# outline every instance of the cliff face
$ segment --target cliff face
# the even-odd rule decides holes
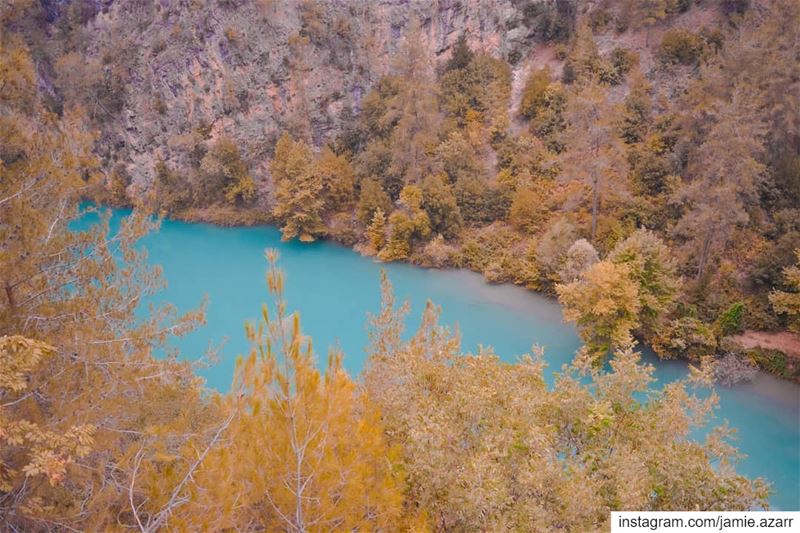
[[[146,187],[158,156],[180,168],[191,155],[196,139],[229,136],[237,143],[256,177],[263,175],[268,152],[283,129],[307,135],[317,146],[333,138],[341,121],[358,110],[362,97],[380,77],[391,71],[394,56],[413,25],[419,24],[420,45],[435,63],[446,59],[455,40],[464,33],[470,45],[516,64],[525,57],[538,39],[575,19],[568,1],[460,0],[416,1],[398,0],[341,2],[332,0],[309,2],[279,0],[243,1],[227,0],[187,1],[163,0],[154,3],[127,0],[97,6],[97,13],[87,21],[88,56],[116,70],[125,83],[121,109],[104,124],[101,145],[110,161],[124,164],[135,185]]]

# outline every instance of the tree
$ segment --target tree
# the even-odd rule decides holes
[[[446,175],[438,174],[426,177],[421,184],[422,198],[421,206],[427,214],[430,224],[431,231],[438,233],[449,239],[457,236],[463,223],[459,207],[455,196],[450,185],[448,184]]]
[[[630,268],[624,264],[616,264],[606,260],[597,263],[584,272],[579,280],[566,284],[555,285],[559,300],[562,305],[565,320],[576,322],[581,337],[584,341],[589,354],[594,360],[602,360],[610,350],[625,348],[632,343],[631,331],[639,326],[640,299],[637,286],[630,278]]]
[[[324,375],[318,370],[310,341],[302,335],[298,314],[287,314],[283,291],[283,274],[276,268],[277,252],[269,251],[268,288],[276,303],[272,313],[264,306],[259,324],[248,324],[246,329],[252,348],[248,356],[238,359],[232,391],[225,399],[225,408],[232,418],[223,446],[216,447],[205,460],[196,477],[197,488],[193,500],[173,523],[176,527],[197,530],[255,529],[272,531],[395,530],[401,527],[403,477],[395,467],[398,451],[386,445],[378,411],[345,373],[341,365],[342,354],[330,352]]]
[[[427,214],[422,208],[422,192],[420,188],[414,185],[407,185],[403,190],[398,201],[398,209],[392,212],[389,218],[388,236],[386,244],[380,254],[380,258],[385,261],[400,260],[407,258],[410,254],[415,240],[426,239],[430,234],[430,221]]]
[[[179,173],[171,169],[163,159],[159,157],[156,161],[154,170],[155,172],[153,185],[151,191],[152,204],[157,210],[166,214],[172,214],[179,210],[188,207],[191,201],[191,190],[189,182]]]
[[[473,58],[474,54],[467,43],[465,34],[461,34],[456,40],[452,48],[451,56],[446,65],[445,71],[464,69],[469,65]]]
[[[366,234],[370,244],[375,252],[375,253],[379,253],[386,243],[386,218],[382,209],[378,208],[375,211],[371,222],[367,229]]]
[[[160,287],[159,272],[146,264],[144,252],[134,243],[156,224],[138,212],[122,222],[118,231],[111,233],[107,215],[91,228],[80,232],[70,225],[83,216],[93,216],[93,210],[78,203],[98,188],[98,161],[92,153],[93,136],[84,129],[88,121],[76,111],[59,116],[50,113],[39,98],[31,76],[24,70],[11,77],[10,90],[0,91],[0,283],[0,331],[5,332],[0,343],[0,464],[0,520],[7,529],[20,531],[69,530],[101,531],[136,526],[136,512],[159,514],[170,500],[160,496],[176,489],[175,478],[185,475],[192,458],[178,453],[189,440],[195,451],[208,445],[208,430],[218,423],[214,409],[203,400],[202,388],[190,365],[170,357],[156,359],[152,354],[165,350],[167,338],[187,332],[203,320],[202,309],[179,317],[173,307],[154,307],[148,318],[135,313],[141,301]],[[160,489],[150,490],[148,498],[139,498],[135,467],[141,473],[159,470]],[[32,64],[24,47],[13,52],[17,68]],[[0,65],[9,65],[4,37],[0,39]],[[168,470],[154,452],[156,447],[171,457]]]
[[[642,141],[650,124],[652,103],[650,95],[651,87],[641,71],[637,69],[631,76],[630,91],[625,99],[622,113],[621,136],[625,143],[630,145]]]
[[[0,493],[15,493],[14,489],[28,479],[43,476],[51,486],[56,486],[66,479],[67,468],[77,460],[85,458],[93,449],[96,428],[90,424],[72,426],[63,433],[43,429],[35,422],[13,416],[9,419],[5,415],[6,408],[0,411],[0,442],[4,443],[0,457]],[[44,359],[52,356],[57,349],[44,343],[19,336],[1,336],[0,342],[0,395],[4,400],[19,395],[27,389],[33,372]]]
[[[200,162],[201,178],[200,186],[195,193],[195,202],[201,205],[207,204],[211,200],[218,197],[221,192],[228,203],[233,204],[240,202],[245,203],[255,200],[256,192],[255,182],[249,173],[237,146],[231,138],[221,137],[214,144]]]
[[[384,191],[376,180],[372,179],[366,179],[361,182],[359,201],[357,208],[357,215],[362,224],[366,225],[370,223],[373,218],[376,211],[380,210],[385,213],[391,210],[392,204],[388,194]]]
[[[309,242],[324,234],[325,226],[321,217],[324,202],[322,196],[323,185],[322,180],[314,171],[313,158],[310,147],[304,141],[295,141],[285,132],[277,143],[274,157],[269,167],[276,185],[275,196],[276,202],[272,212],[282,225],[281,230],[283,239],[288,240],[298,237],[301,241]]]
[[[523,185],[519,185],[513,194],[508,219],[513,226],[521,231],[531,234],[536,233],[545,221],[549,212],[549,207],[546,202],[546,189],[544,192],[542,186],[530,187]]]
[[[674,228],[675,234],[684,239],[690,253],[695,259],[698,280],[703,277],[710,261],[727,248],[734,230],[749,221],[748,207],[757,204],[757,192],[765,170],[764,165],[759,159],[763,152],[764,125],[761,116],[757,114],[743,92],[737,92],[731,102],[718,102],[711,111],[713,122],[690,165],[691,181],[675,193],[673,200],[684,207],[683,215]]]
[[[453,131],[436,148],[436,158],[438,164],[447,175],[451,184],[472,179],[480,179],[483,175],[484,169],[481,163],[475,155],[475,149],[468,141],[464,134],[459,131]]]
[[[538,241],[536,251],[536,258],[542,270],[543,274],[552,280],[558,281],[557,275],[566,259],[568,251],[572,245],[577,239],[577,233],[575,228],[567,219],[560,218],[555,221],[545,232]]]
[[[398,119],[392,134],[391,150],[392,156],[392,172],[404,176],[405,183],[416,183],[433,170],[431,166],[432,160],[430,156],[436,144],[436,132],[438,124],[438,111],[430,62],[418,43],[421,38],[418,22],[413,22],[403,42],[395,67],[399,82],[399,89],[396,96],[389,102],[394,114]]]
[[[336,155],[329,146],[325,146],[315,161],[314,173],[319,177],[322,183],[321,195],[324,200],[326,210],[336,212],[347,212],[351,210],[355,199],[355,173],[349,161],[345,155]]]
[[[532,119],[536,116],[540,109],[544,107],[546,103],[546,92],[552,82],[552,75],[549,66],[545,66],[530,73],[523,89],[522,96],[519,108],[519,114],[528,119]]]
[[[624,169],[624,151],[612,119],[616,111],[598,85],[589,85],[570,98],[565,115],[568,125],[563,134],[567,148],[561,155],[562,167],[562,180],[577,181],[584,184],[591,192],[591,240],[595,242],[598,218],[604,197],[611,195],[625,196]]]
[[[638,287],[639,307],[639,320],[643,328],[651,333],[662,317],[670,311],[676,297],[680,285],[677,273],[677,267],[672,252],[654,232],[644,229],[640,229],[616,245],[607,258],[613,263],[627,266],[632,280]]]
[[[643,364],[633,350],[618,351],[608,370],[566,366],[552,389],[544,382],[542,362],[537,355],[524,357],[513,365],[503,362],[487,348],[474,355],[462,353],[458,337],[437,323],[438,309],[428,303],[416,334],[408,338],[402,334],[407,304],[396,309],[390,283],[384,278],[382,311],[371,319],[369,358],[364,383],[370,397],[380,410],[389,443],[400,445],[402,466],[407,478],[407,505],[425,510],[431,523],[438,531],[594,531],[607,529],[610,511],[619,509],[674,510],[691,508],[744,509],[765,505],[767,489],[762,480],[750,481],[732,470],[737,457],[720,427],[703,443],[689,437],[691,430],[710,416],[715,399],[702,400],[693,394],[687,382],[670,383],[660,391],[645,394],[654,379],[652,366]]]
[[[770,293],[769,298],[770,302],[777,313],[785,314],[789,316],[790,320],[790,329],[796,332],[800,333],[800,249],[796,249],[795,253],[798,263],[794,266],[786,267],[783,271],[786,284],[793,288],[794,292],[774,290]]]
[[[562,79],[565,84],[575,84],[582,86],[596,82],[600,71],[601,63],[597,45],[593,37],[591,29],[586,22],[579,24],[577,29],[571,51],[565,62],[563,72]]]
[[[568,250],[563,264],[559,272],[559,277],[562,283],[571,283],[580,278],[583,273],[599,261],[598,253],[591,244],[585,239],[578,239],[572,244]]]

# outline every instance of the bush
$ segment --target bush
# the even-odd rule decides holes
[[[636,65],[639,63],[639,56],[637,53],[625,48],[617,47],[610,53],[610,60],[613,68],[620,80]]]
[[[519,114],[525,118],[530,119],[537,115],[538,110],[546,104],[546,92],[552,81],[552,75],[549,67],[546,66],[541,69],[536,70],[529,75],[523,90],[519,110]]]
[[[732,305],[718,317],[716,325],[719,335],[724,336],[733,335],[742,331],[742,323],[745,307],[743,302],[737,302]]]
[[[673,28],[665,32],[658,50],[658,57],[663,63],[670,64],[676,64],[691,65],[697,63],[701,57],[703,50],[703,41],[699,36],[683,28]]]

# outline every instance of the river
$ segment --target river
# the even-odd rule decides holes
[[[339,346],[344,352],[344,367],[356,377],[364,366],[367,340],[366,314],[380,309],[380,269],[387,270],[399,301],[408,300],[412,306],[407,325],[410,332],[416,328],[422,308],[429,299],[442,308],[441,321],[461,331],[463,350],[476,352],[478,345],[490,346],[508,362],[529,351],[534,344],[544,347],[548,379],[552,381],[552,373],[571,360],[580,343],[573,326],[563,323],[558,302],[516,286],[487,284],[479,274],[458,270],[432,270],[399,263],[382,264],[331,242],[281,242],[279,232],[273,227],[228,228],[164,220],[160,230],[143,239],[151,263],[162,265],[168,288],[150,299],[153,303],[170,302],[183,311],[198,307],[204,296],[208,296],[207,325],[176,342],[184,357],[193,358],[205,352],[210,343],[222,345],[219,364],[198,371],[211,387],[224,391],[230,386],[236,355],[248,352],[243,323],[257,318],[262,302],[272,303],[266,290],[264,249],[275,248],[281,252],[280,266],[286,273],[286,295],[290,310],[300,310],[303,331],[313,338],[316,353],[324,354],[330,346]],[[735,445],[747,456],[737,465],[740,472],[750,477],[763,477],[772,483],[774,493],[770,499],[773,509],[800,510],[800,387],[762,372],[750,383],[730,388],[719,388],[720,404],[716,422],[727,421],[737,432]],[[661,361],[645,352],[645,358],[656,366],[657,385],[686,376],[687,364],[681,361]],[[114,211],[114,226],[127,211]],[[78,227],[91,222],[94,217],[87,217]]]

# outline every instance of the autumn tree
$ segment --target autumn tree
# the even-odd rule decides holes
[[[624,152],[613,121],[614,108],[598,85],[589,85],[571,97],[565,115],[568,125],[563,134],[567,148],[561,155],[562,167],[561,176],[564,181],[576,181],[585,185],[590,192],[591,226],[591,240],[595,241],[599,216],[604,199],[613,196],[625,196],[626,190],[624,179]]]
[[[261,321],[247,325],[247,335],[252,345],[250,353],[238,360],[231,393],[226,397],[224,409],[230,413],[231,423],[224,436],[224,445],[215,447],[204,461],[196,476],[196,487],[191,501],[174,520],[173,525],[191,530],[219,530],[232,529],[281,531],[396,530],[401,526],[403,495],[403,476],[395,466],[398,450],[387,445],[377,409],[342,369],[340,353],[330,352],[324,374],[318,369],[311,343],[301,332],[299,315],[289,314],[283,297],[284,277],[276,268],[277,252],[267,251],[270,268],[267,275],[269,292],[276,299],[274,308],[263,307]]]
[[[794,252],[797,259],[797,265],[786,267],[783,271],[786,285],[793,288],[794,292],[775,290],[769,295],[769,299],[776,312],[788,315],[790,322],[790,327],[793,331],[800,332],[800,248]]]
[[[296,237],[303,241],[312,241],[325,233],[325,227],[321,215],[324,205],[322,194],[323,183],[319,175],[314,172],[313,155],[309,146],[304,141],[295,141],[288,133],[284,133],[276,145],[274,157],[269,167],[275,184],[275,203],[272,214],[280,221],[283,239],[288,240]]]
[[[375,210],[372,220],[367,228],[366,233],[367,238],[375,253],[379,253],[383,248],[386,243],[386,218],[382,209],[379,208]]]
[[[159,212],[166,214],[171,214],[190,205],[192,201],[190,184],[188,180],[178,172],[170,168],[163,158],[159,157],[156,161],[154,169],[154,180],[151,189],[151,205]]]
[[[670,311],[677,295],[679,284],[676,262],[671,251],[661,239],[651,231],[640,229],[616,245],[609,255],[607,259],[616,264],[627,266],[630,278],[637,285],[639,301],[639,321],[644,329],[649,332],[657,325],[660,319]]]
[[[74,110],[61,117],[51,114],[37,96],[30,57],[25,47],[9,47],[4,34],[0,39],[0,66],[12,65],[13,75],[3,78],[4,90],[0,94],[0,269],[3,296],[0,300],[0,331],[4,332],[0,348],[0,416],[2,427],[0,520],[7,528],[23,531],[68,530],[103,530],[135,526],[137,511],[165,516],[168,500],[151,491],[151,498],[139,499],[139,491],[129,492],[135,469],[151,471],[166,465],[153,451],[159,446],[170,458],[170,475],[160,475],[160,493],[172,492],[192,461],[178,453],[190,439],[199,449],[207,446],[208,429],[218,423],[214,409],[204,402],[202,387],[189,364],[177,361],[165,345],[168,338],[187,332],[203,320],[202,310],[179,317],[173,307],[154,307],[148,318],[134,314],[142,300],[162,285],[157,271],[146,265],[144,253],[133,244],[155,224],[138,213],[122,222],[118,231],[111,233],[107,215],[86,230],[69,227],[82,217],[98,216],[93,208],[81,208],[79,202],[98,186],[98,162],[92,152],[93,136],[84,129],[87,121]],[[168,357],[157,360],[152,354],[163,351]]]
[[[431,66],[423,47],[417,46],[421,36],[418,22],[413,22],[404,40],[395,65],[395,71],[399,81],[399,90],[389,103],[394,116],[398,117],[391,136],[391,172],[403,176],[406,183],[418,182],[432,170],[432,159],[431,155],[436,143],[436,132],[438,120],[438,109]]]
[[[437,174],[426,177],[421,184],[422,200],[421,206],[427,214],[430,224],[431,231],[441,234],[446,238],[455,238],[458,234],[463,223],[459,207],[455,196],[445,174]]]
[[[518,112],[524,117],[528,119],[534,118],[546,102],[546,92],[552,81],[552,75],[548,65],[530,73],[523,89],[522,96]]]
[[[386,244],[379,256],[383,260],[388,261],[405,259],[410,255],[414,242],[428,237],[431,231],[430,220],[426,211],[422,208],[423,200],[422,190],[414,185],[407,185],[403,190],[398,201],[398,208],[391,213],[388,220],[388,235]]]
[[[563,264],[558,272],[561,283],[571,283],[580,278],[583,273],[599,261],[598,253],[588,241],[584,239],[578,239],[568,248]]]
[[[707,420],[717,398],[702,400],[690,388],[705,382],[706,372],[697,372],[693,384],[678,381],[644,395],[653,382],[654,367],[640,363],[639,355],[630,349],[617,352],[608,371],[576,365],[566,366],[552,389],[545,383],[540,356],[526,356],[513,364],[503,362],[487,348],[474,355],[462,353],[458,337],[438,324],[438,310],[431,304],[427,305],[418,331],[408,339],[403,330],[408,305],[397,306],[389,284],[384,277],[381,313],[371,317],[369,358],[365,378],[366,391],[380,409],[388,441],[399,446],[407,483],[407,504],[424,510],[437,531],[495,531],[508,529],[524,531],[593,531],[606,529],[610,511],[621,509],[674,510],[691,508],[718,509],[747,509],[765,506],[767,488],[761,480],[751,481],[734,472],[736,453],[727,440],[726,430],[718,427],[703,443],[689,437],[691,430]]]
[[[554,281],[560,280],[557,276],[563,265],[569,249],[578,238],[575,226],[565,219],[561,218],[554,221],[542,235],[537,244],[536,253],[536,257],[544,276]]]
[[[200,179],[195,195],[195,203],[202,205],[211,199],[219,197],[220,193],[229,204],[252,202],[256,196],[256,185],[243,160],[238,147],[232,139],[223,136],[213,144],[201,161],[200,166]]]
[[[347,157],[341,154],[335,154],[329,146],[325,146],[315,160],[314,172],[320,179],[322,183],[321,195],[324,201],[326,210],[334,212],[346,212],[351,210],[355,199],[355,173]]]
[[[624,264],[616,264],[606,260],[597,263],[584,272],[578,280],[567,284],[555,285],[559,300],[562,305],[565,320],[574,321],[590,355],[596,360],[601,360],[613,349],[626,348],[632,341],[631,333],[639,324],[640,299],[638,286],[630,279],[630,268]]]
[[[674,194],[674,201],[684,208],[683,215],[674,228],[675,234],[683,239],[696,265],[697,278],[702,278],[707,271],[710,262],[726,249],[736,229],[745,225],[750,219],[747,207],[757,204],[756,195],[765,171],[764,165],[760,160],[763,150],[764,123],[743,93],[736,93],[732,102],[718,102],[711,111],[713,122],[697,150],[697,156],[693,158],[689,168],[691,180]]]
[[[361,182],[359,199],[356,213],[362,224],[369,224],[372,220],[376,211],[380,209],[383,213],[390,212],[392,205],[390,198],[377,181],[373,179],[366,179]]]

